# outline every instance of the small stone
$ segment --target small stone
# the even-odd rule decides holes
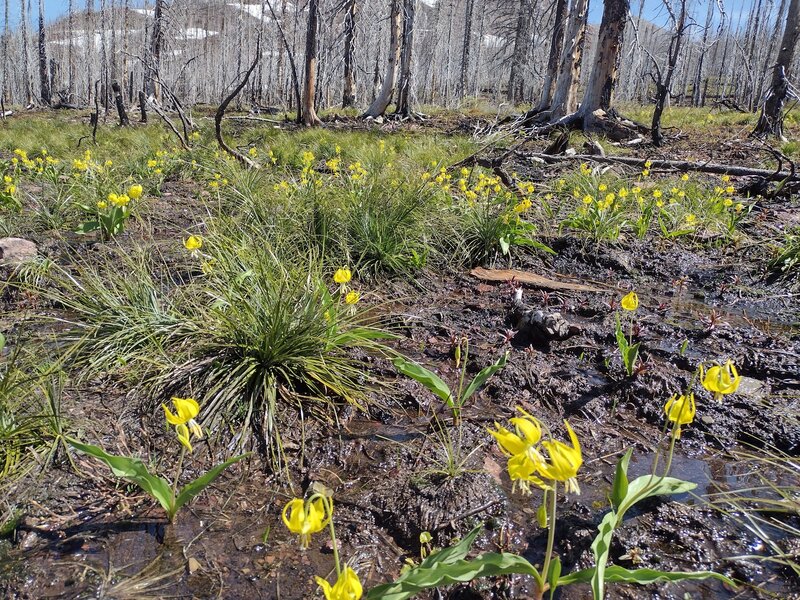
[[[709,426],[714,424],[715,420],[712,416],[708,415],[703,415],[700,419],[702,423]]]
[[[201,568],[199,561],[193,557],[188,558],[188,566],[187,566],[189,574],[193,574]]]
[[[384,120],[383,116],[379,116],[375,118],[374,119],[374,123],[377,124],[383,124]]]
[[[5,238],[0,238],[0,264],[18,264],[36,258],[38,250],[36,244],[22,238],[9,237]]]

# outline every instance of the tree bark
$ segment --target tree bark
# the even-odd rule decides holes
[[[776,63],[773,69],[772,83],[766,99],[763,105],[761,115],[752,135],[773,135],[783,139],[783,108],[791,93],[788,78],[792,64],[796,47],[800,38],[800,0],[791,0],[787,14],[785,27]]]
[[[21,10],[21,25],[22,47],[22,64],[23,88],[26,105],[31,105],[33,102],[33,98],[31,80],[29,69],[28,26],[28,0],[20,0]]]
[[[663,134],[661,128],[661,117],[671,92],[672,79],[676,68],[686,27],[686,0],[680,0],[680,11],[674,24],[674,31],[670,41],[666,73],[662,74],[656,63],[655,67],[658,73],[658,78],[656,82],[656,100],[651,127],[651,134],[654,145],[658,147],[663,144]],[[673,15],[672,10],[669,15]]]
[[[596,111],[601,110],[606,113],[611,109],[614,91],[618,76],[618,71],[624,35],[624,30],[630,7],[630,0],[605,0],[603,15],[599,31],[597,51],[594,65],[583,99],[580,110],[580,115],[583,119],[584,129],[591,129],[597,119]]]
[[[112,83],[112,89],[114,94],[114,98],[120,122],[120,126],[129,126],[130,122],[125,109],[122,90],[118,81],[114,80]]]
[[[403,15],[403,28],[401,57],[400,80],[396,113],[403,116],[407,117],[412,115],[412,111],[410,99],[412,54],[415,17],[415,0],[404,0]]]
[[[514,48],[513,52],[507,91],[507,98],[512,104],[516,104],[522,101],[524,84],[524,79],[522,75],[525,59],[528,53],[529,34],[530,24],[530,9],[529,0],[520,0],[517,24],[515,32]]]
[[[586,34],[589,0],[574,0],[570,13],[570,18],[566,41],[562,54],[556,82],[556,87],[551,106],[552,118],[559,118],[574,112],[577,108],[577,94]]]
[[[157,82],[159,74],[161,53],[163,42],[163,37],[162,33],[163,25],[163,0],[155,0],[154,16],[148,54],[144,64],[145,69],[144,88],[145,94],[149,97],[160,99],[160,91]]]
[[[559,68],[559,64],[564,44],[565,31],[567,12],[567,0],[556,0],[556,10],[546,72],[543,84],[543,88],[538,110],[543,110],[549,107],[553,98],[553,84],[557,77]]]
[[[345,20],[344,25],[345,29],[344,50],[344,80],[343,87],[342,108],[352,107],[355,103],[355,22],[356,0],[347,0]]]
[[[318,13],[319,9],[318,0],[310,0],[308,7],[308,17],[306,37],[305,68],[305,73],[302,110],[303,114],[303,124],[307,126],[316,126],[321,124],[314,107],[316,88],[317,50],[317,41]]]
[[[468,82],[468,71],[470,56],[472,30],[472,26],[474,7],[474,0],[466,0],[465,7],[465,14],[464,31],[458,91],[458,99],[461,100],[466,94]]]
[[[362,116],[367,117],[377,117],[383,115],[390,103],[395,90],[397,79],[398,66],[400,61],[401,47],[400,41],[401,19],[400,0],[391,0],[391,6],[389,23],[390,33],[390,40],[387,71],[380,90],[374,101]]]

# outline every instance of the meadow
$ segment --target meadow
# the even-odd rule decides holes
[[[35,257],[0,256],[0,588],[4,597],[431,598],[792,598],[800,592],[800,210],[796,190],[760,186],[751,178],[576,160],[550,164],[529,158],[549,141],[497,135],[494,145],[518,148],[500,168],[483,167],[470,158],[482,150],[497,112],[477,105],[459,113],[429,110],[426,121],[378,125],[326,113],[323,128],[305,129],[281,122],[226,121],[226,140],[258,167],[250,169],[218,149],[211,120],[198,110],[187,150],[159,123],[122,128],[102,123],[93,144],[84,114],[68,111],[16,115],[0,123],[0,243],[18,237],[36,244]],[[665,113],[667,147],[602,145],[606,154],[774,167],[776,150],[790,162],[800,147],[790,140],[769,151],[745,139],[756,117],[732,111],[674,108]],[[646,109],[625,106],[626,114],[647,121]],[[800,134],[790,112],[787,135]],[[583,136],[573,133],[570,145],[581,149]]]

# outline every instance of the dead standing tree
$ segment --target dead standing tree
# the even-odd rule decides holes
[[[542,94],[537,110],[542,111],[550,106],[553,98],[553,84],[557,77],[559,66],[559,60],[563,51],[565,31],[567,15],[567,0],[556,0],[556,10],[554,21],[546,73],[544,80]]]
[[[411,81],[412,75],[411,71],[415,15],[415,0],[404,0],[403,15],[403,27],[400,78],[396,114],[408,118],[415,116],[411,107],[410,95]]]
[[[318,0],[310,0],[308,7],[308,17],[306,37],[305,72],[302,111],[303,117],[302,121],[305,126],[316,126],[322,124],[316,113],[314,106],[316,87],[317,49],[317,37],[319,4]]]
[[[342,103],[342,108],[352,107],[355,103],[355,26],[356,0],[346,0],[344,27],[345,27],[344,42],[344,75]]]
[[[389,23],[390,35],[390,41],[388,57],[387,71],[380,91],[368,109],[361,117],[371,117],[375,118],[383,115],[388,107],[394,93],[397,80],[398,67],[401,57],[401,46],[400,42],[401,32],[401,0],[391,0],[391,6]]]
[[[791,0],[787,14],[785,27],[781,44],[773,71],[771,86],[764,101],[760,118],[752,134],[756,136],[771,135],[783,138],[783,109],[788,98],[798,99],[798,94],[791,84],[788,75],[791,68],[795,50],[800,38],[800,0]]]
[[[160,92],[157,85],[157,81],[159,74],[163,41],[164,7],[164,0],[156,0],[155,4],[153,22],[148,52],[145,62],[144,91],[148,98],[153,98],[160,99]]]
[[[39,0],[38,5],[38,54],[39,66],[40,88],[40,100],[46,106],[50,106],[52,99],[50,82],[50,78],[48,72],[48,64],[44,12],[44,0]]]
[[[671,93],[673,76],[676,68],[681,49],[682,42],[685,36],[686,31],[690,25],[687,21],[686,0],[679,0],[679,11],[677,17],[670,0],[664,0],[664,5],[668,11],[673,30],[669,46],[666,68],[663,72],[657,60],[650,56],[656,71],[656,75],[652,75],[656,88],[655,106],[651,126],[651,134],[653,143],[657,148],[663,144],[663,135],[661,127],[661,119],[667,100]]]

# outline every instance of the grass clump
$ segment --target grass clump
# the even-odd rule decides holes
[[[204,239],[201,250],[195,247],[187,263],[176,269],[173,259],[140,250],[132,253],[115,252],[98,267],[85,266],[73,273],[54,268],[49,285],[40,290],[65,311],[61,321],[69,326],[59,339],[68,358],[88,375],[106,372],[126,373],[131,384],[142,388],[149,399],[141,405],[145,411],[155,410],[160,399],[190,393],[204,404],[203,424],[215,430],[225,425],[241,429],[241,444],[254,432],[277,464],[281,455],[281,420],[287,409],[309,403],[316,416],[329,417],[336,398],[361,406],[367,378],[354,351],[380,351],[382,332],[363,324],[357,305],[358,293],[345,301],[344,289],[332,294],[319,259],[312,258],[291,268],[251,231],[233,238],[215,232]]]

